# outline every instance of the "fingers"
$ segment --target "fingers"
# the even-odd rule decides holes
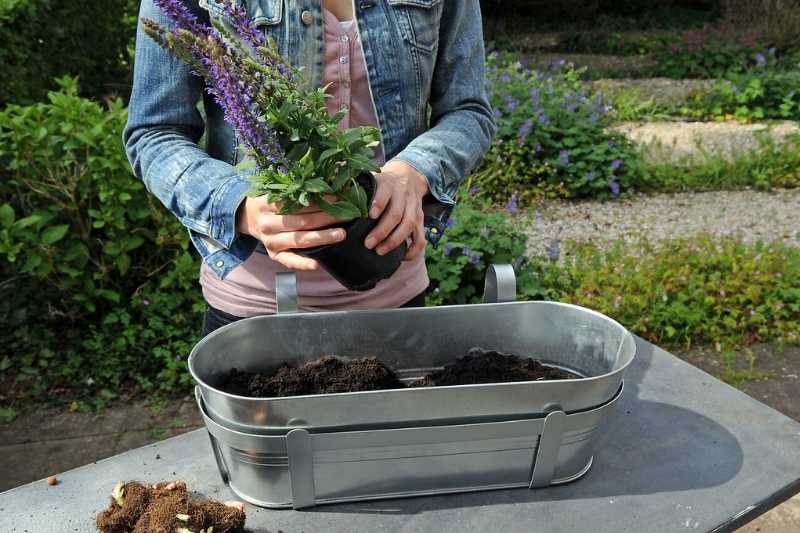
[[[395,249],[399,246],[414,233],[414,231],[422,217],[421,208],[419,205],[415,205],[411,202],[407,202],[401,221],[396,226],[386,239],[377,246],[376,251],[377,255],[384,255]]]
[[[262,233],[274,233],[290,231],[319,229],[339,223],[340,221],[328,214],[320,211],[303,214],[270,217],[266,223],[266,227],[262,228]]]
[[[304,231],[289,231],[266,236],[263,240],[267,250],[275,253],[298,248],[308,248],[341,242],[347,234],[343,228],[331,228],[331,229]]]
[[[313,259],[301,256],[295,253],[287,251],[283,251],[274,254],[270,253],[270,257],[275,261],[281,264],[289,269],[294,271],[309,272],[318,270],[320,266],[319,262]]]
[[[369,211],[370,218],[375,219],[380,218],[389,203],[392,196],[392,189],[381,181],[376,180],[377,186],[377,190],[374,194],[372,204]],[[368,246],[366,247],[370,248],[372,247]]]
[[[388,206],[383,209],[379,222],[366,238],[364,244],[367,249],[372,249],[383,242],[396,227],[402,222],[405,209],[405,203],[395,196],[389,202]],[[372,216],[372,210],[369,215]],[[410,230],[406,235],[410,234]]]
[[[403,260],[409,261],[417,258],[425,250],[427,242],[426,240],[423,222],[425,221],[421,219],[419,223],[415,227],[412,236],[412,242]]]

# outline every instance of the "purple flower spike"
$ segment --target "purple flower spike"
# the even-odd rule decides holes
[[[531,119],[527,119],[520,127],[518,133],[518,140],[520,145],[524,144],[524,143],[531,131],[533,123]]]
[[[543,126],[548,126],[551,122],[550,118],[546,115],[546,114],[542,113],[538,116],[539,123]]]
[[[205,35],[209,34],[210,28],[200,23],[197,18],[184,4],[181,0],[154,0],[154,5],[160,9],[169,20],[175,24],[177,28],[187,30],[197,35]]]
[[[607,144],[608,144],[608,147],[613,149],[615,146],[616,145],[614,140],[609,140]]]
[[[556,261],[560,256],[560,240],[556,239],[553,239],[548,246],[547,251],[548,258],[553,261]]]
[[[507,108],[509,112],[513,112],[519,105],[519,102],[513,97],[509,95],[506,95],[504,99]]]
[[[474,185],[470,187],[469,192],[470,196],[472,196],[476,195],[479,191],[477,185]]]
[[[445,227],[449,229],[450,228],[454,227],[456,222],[455,218],[451,216],[447,221],[445,225]]]
[[[247,12],[241,3],[237,2],[234,6],[234,0],[222,0],[223,11],[232,21],[237,32],[251,47],[257,48],[266,44],[265,36],[257,30],[249,19]]]
[[[480,262],[481,256],[481,255],[477,253],[473,253],[470,257],[469,259],[471,264],[476,265]]]
[[[448,242],[449,243],[445,243],[444,247],[443,252],[446,257],[450,255],[452,253],[453,245]]]
[[[758,67],[760,68],[766,66],[767,62],[767,60],[764,54],[762,53],[757,53],[755,56],[756,62]]]
[[[570,151],[565,149],[560,151],[559,156],[559,160],[558,165],[561,167],[565,167],[569,166],[570,160]]]
[[[520,256],[515,259],[515,260],[513,265],[515,270],[518,272],[524,263],[524,257]]]
[[[506,211],[510,214],[516,214],[518,211],[518,205],[517,194],[513,193],[509,201],[506,206]]]
[[[503,113],[502,112],[499,108],[495,108],[493,111],[494,116],[498,119],[502,118],[503,117]]]
[[[611,170],[613,171],[617,171],[622,165],[622,161],[618,159],[617,159],[613,161],[611,165]]]
[[[613,174],[609,179],[609,185],[612,195],[616,197],[620,194],[620,186],[618,182],[617,183],[616,178]]]

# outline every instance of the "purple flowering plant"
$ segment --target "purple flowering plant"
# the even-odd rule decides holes
[[[641,157],[632,142],[611,128],[615,117],[612,102],[605,94],[587,88],[582,81],[583,69],[576,69],[568,63],[556,60],[549,68],[533,70],[518,63],[512,54],[490,54],[487,63],[487,85],[499,128],[493,146],[469,181],[469,186],[479,186],[482,198],[498,206],[513,206],[513,211],[545,197],[564,197],[569,198],[592,197],[610,198],[631,188],[646,179]],[[619,187],[610,187],[611,178]]]
[[[310,89],[300,73],[278,53],[276,45],[254,27],[241,4],[226,0],[220,0],[231,28],[215,23],[211,26],[200,22],[180,0],[153,0],[170,23],[162,25],[146,18],[142,20],[144,30],[154,41],[191,67],[194,74],[204,79],[207,90],[223,110],[225,118],[248,148],[250,157],[240,170],[253,170],[251,196],[266,195],[268,200],[281,206],[281,214],[290,214],[312,204],[318,205],[322,210],[343,221],[367,216],[367,194],[356,178],[363,173],[380,171],[371,159],[381,137],[376,127],[361,127],[341,130],[336,126],[344,116],[342,111],[332,116],[327,112],[325,88]]]

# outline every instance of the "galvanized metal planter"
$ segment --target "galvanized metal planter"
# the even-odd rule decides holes
[[[503,266],[489,269],[485,300],[499,303],[432,308],[302,314],[282,312],[294,306],[292,276],[278,279],[279,314],[240,321],[220,329],[199,342],[188,359],[190,370],[197,383],[197,397],[223,479],[242,499],[260,506],[301,508],[323,503],[515,487],[538,487],[575,480],[591,467],[593,438],[621,392],[623,373],[635,355],[635,340],[621,325],[598,313],[575,306],[550,302],[514,302],[513,269]],[[301,364],[325,355],[376,356],[396,369],[405,380],[417,379],[475,347],[527,355],[579,374],[584,379],[406,389],[278,398],[243,398],[216,389],[232,366],[249,371],[268,371],[284,360]]]

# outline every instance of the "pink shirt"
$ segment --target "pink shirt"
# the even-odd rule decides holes
[[[348,111],[338,127],[378,126],[370,91],[366,67],[355,21],[341,22],[327,10],[323,10],[325,27],[325,66],[323,78],[331,97],[327,101],[328,112],[333,114],[341,110]],[[403,263],[391,278],[381,281],[373,290],[362,292],[348,291],[324,270],[297,273],[298,306],[304,311],[391,308],[402,305],[426,289],[429,282],[423,255],[412,261]],[[289,270],[272,260],[260,248],[222,281],[203,263],[199,274],[204,297],[209,305],[235,316],[245,317],[275,313],[274,277],[277,272]],[[383,163],[384,157],[380,151],[376,156],[377,163]]]

